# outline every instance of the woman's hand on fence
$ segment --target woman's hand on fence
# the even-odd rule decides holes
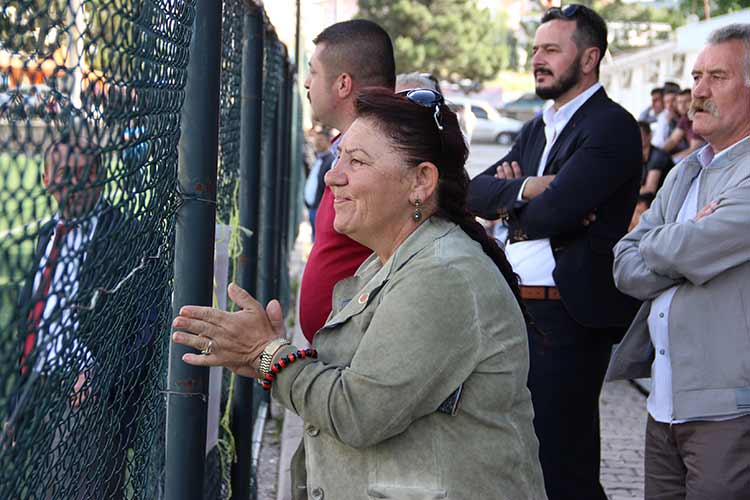
[[[238,374],[249,377],[258,377],[257,360],[266,345],[271,341],[280,336],[284,329],[281,308],[277,301],[271,301],[266,311],[247,291],[232,283],[228,289],[229,296],[241,309],[235,312],[228,312],[209,307],[193,306],[185,306],[181,308],[179,315],[172,323],[177,331],[173,335],[174,342],[192,347],[201,352],[200,354],[189,353],[182,356],[183,361],[189,364],[199,366],[224,366]]]

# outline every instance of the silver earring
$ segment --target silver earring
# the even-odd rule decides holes
[[[414,221],[414,222],[419,223],[419,222],[422,218],[421,202],[419,198],[418,197],[415,201],[415,206],[412,217]]]

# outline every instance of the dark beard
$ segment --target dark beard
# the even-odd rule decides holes
[[[560,78],[556,83],[549,87],[541,88],[537,85],[535,89],[536,94],[542,99],[556,99],[578,84],[580,80],[580,57],[575,59],[573,64]]]

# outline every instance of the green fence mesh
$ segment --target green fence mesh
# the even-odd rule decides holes
[[[237,259],[240,253],[238,200],[240,179],[239,174],[239,156],[241,133],[241,93],[243,18],[247,5],[246,0],[224,0],[222,15],[222,42],[220,88],[219,157],[217,188],[217,222],[230,227],[228,276],[230,281],[236,281]],[[234,452],[233,437],[230,433],[228,415],[226,419],[220,420],[218,445],[208,452],[205,470],[204,499],[219,499],[230,498],[230,473]],[[232,376],[228,370],[223,370],[220,408],[222,413],[227,411],[232,381]]]
[[[163,459],[165,409],[164,397],[171,294],[174,215],[179,203],[175,188],[179,126],[193,16],[192,2],[107,0],[23,1],[0,1],[0,229],[0,299],[0,498],[59,499],[98,498],[158,498]]]
[[[0,0],[0,499],[162,499],[165,462],[165,393],[173,285],[174,229],[181,198],[177,188],[178,142],[196,0]],[[288,139],[299,132],[299,100],[295,93],[295,114],[279,107],[284,91],[289,103],[291,74],[285,50],[261,9],[250,0],[223,0],[217,193],[217,223],[232,227],[228,279],[235,279],[236,260],[240,254],[238,201],[240,170],[243,16],[249,12],[262,17],[266,29],[263,47],[262,159],[277,161],[282,176],[262,180],[255,195],[260,200],[272,193],[285,207],[260,206],[261,226],[277,226],[279,255],[263,260],[265,280],[284,272],[300,209],[301,168],[288,165],[301,157],[301,141]],[[195,460],[205,461],[204,498],[229,498],[234,445],[229,423],[231,377],[223,371],[219,445]],[[278,136],[280,119],[293,132]]]

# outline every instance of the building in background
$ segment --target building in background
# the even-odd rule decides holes
[[[605,59],[601,69],[601,80],[611,98],[622,105],[636,116],[650,104],[650,90],[654,87],[661,86],[666,81],[673,81],[686,88],[690,88],[692,84],[691,71],[700,50],[704,47],[709,34],[716,29],[732,23],[750,23],[750,8],[736,12],[716,17],[709,20],[691,23],[676,29],[674,39],[651,47]]]

